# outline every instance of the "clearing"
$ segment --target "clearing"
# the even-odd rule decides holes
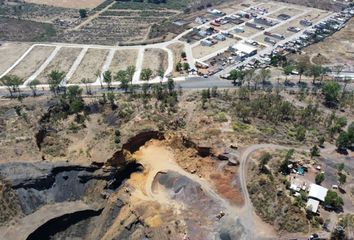
[[[54,70],[63,71],[67,73],[72,65],[79,54],[81,50],[80,48],[76,48],[64,47],[63,49],[62,47],[54,58],[38,77],[38,80],[43,83],[43,82],[47,82],[47,77],[50,72]]]
[[[25,2],[37,4],[42,4],[52,6],[68,8],[83,9],[87,9],[87,8],[91,9],[97,6],[103,2],[103,0],[78,0],[74,1],[62,0],[26,0]]]
[[[54,49],[54,47],[40,46],[35,46],[31,51],[13,70],[8,74],[11,74],[16,75],[25,80],[33,74],[45,61],[49,56]]]
[[[168,57],[167,52],[161,49],[154,49],[148,48],[150,49],[146,49],[144,55],[143,68],[149,68],[155,72],[161,69],[166,70],[168,65]]]
[[[83,78],[87,78],[93,82],[96,80],[96,73],[101,70],[105,60],[108,53],[108,50],[104,49],[88,49],[88,50],[77,69],[69,81],[71,83],[80,83]]]
[[[137,53],[139,51],[135,50],[117,50],[115,53],[111,63],[109,69],[112,73],[115,73],[119,71],[120,70],[124,70],[129,66],[133,65],[134,66],[136,65]]]
[[[23,43],[5,43],[0,46],[0,74],[4,72],[15,63],[17,59],[21,57],[21,56],[30,46],[30,45]]]
[[[182,60],[181,55],[183,51],[184,53],[184,45],[180,43],[175,43],[168,46],[168,48],[172,50],[173,54],[173,61],[175,65]],[[173,76],[177,76],[180,74],[174,70],[176,69],[174,67],[172,72]]]

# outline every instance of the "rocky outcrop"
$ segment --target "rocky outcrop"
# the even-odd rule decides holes
[[[107,160],[107,164],[113,166],[117,166],[121,165],[125,163],[129,154],[129,153],[133,153],[136,151],[147,142],[152,139],[156,139],[160,140],[164,139],[164,134],[158,131],[147,131],[139,133],[138,134],[128,139],[126,143],[122,145],[122,149],[114,153],[114,154],[111,158]]]

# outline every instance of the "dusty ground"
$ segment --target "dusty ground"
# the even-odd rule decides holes
[[[13,74],[23,78],[24,81],[34,73],[45,61],[49,56],[54,49],[54,47],[49,47],[37,46],[32,49],[32,51],[8,74]]]
[[[149,68],[153,70],[155,74],[159,69],[161,69],[166,70],[168,65],[168,59],[167,52],[163,51],[165,50],[157,49],[146,49],[144,55],[143,68]]]
[[[201,58],[213,53],[214,52],[233,45],[237,43],[240,39],[238,38],[226,38],[226,40],[224,41],[218,41],[218,43],[209,47],[210,46],[205,46],[199,45],[195,47],[192,49],[193,53],[193,57],[197,59]]]
[[[352,68],[354,62],[353,58],[354,50],[354,44],[352,41],[354,23],[354,19],[351,19],[348,23],[346,27],[340,31],[327,38],[323,41],[319,43],[314,44],[304,49],[304,54],[292,56],[292,58],[305,58],[309,59],[315,57],[319,54],[320,52],[323,58],[319,61],[313,60],[317,63],[324,63],[336,65],[339,64],[345,65],[345,68],[350,69]]]
[[[47,77],[50,72],[54,70],[62,71],[66,73],[69,71],[75,60],[79,54],[81,50],[80,48],[61,48],[57,54],[50,63],[43,71],[38,77],[38,80],[42,82],[47,82]]]
[[[29,44],[21,43],[13,43],[7,42],[9,43],[3,43],[0,47],[0,74],[7,70],[8,68],[12,66],[12,64],[16,62],[16,61],[30,46]]]
[[[115,53],[110,66],[109,69],[110,71],[114,73],[120,70],[124,70],[129,66],[136,66],[137,50],[117,50]]]
[[[69,81],[71,83],[79,83],[84,78],[86,78],[93,82],[97,80],[95,74],[102,69],[102,65],[104,64],[106,58],[109,51],[110,50],[92,49],[88,49],[88,50],[85,55],[77,69]]]
[[[174,64],[181,62],[182,58],[181,57],[181,53],[184,52],[184,45],[179,43],[175,43],[168,46],[168,48],[172,50],[173,54],[173,59]],[[177,76],[181,75],[179,73],[175,71],[175,66],[173,69],[173,76]]]
[[[282,14],[286,14],[292,17],[297,15],[303,12],[303,10],[299,8],[297,8],[287,7],[289,8],[285,8],[277,11],[267,16],[268,17],[276,19],[279,21],[282,21],[277,19],[278,15]]]
[[[68,8],[85,9],[89,8],[90,9],[95,7],[104,1],[102,0],[80,0],[76,1],[62,0],[58,1],[52,0],[26,0],[25,2],[38,4],[42,4],[52,6]]]

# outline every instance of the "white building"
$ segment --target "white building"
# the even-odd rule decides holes
[[[323,202],[324,201],[328,191],[328,189],[316,184],[311,184],[310,187],[308,198],[313,198]]]
[[[310,210],[315,213],[317,212],[319,205],[319,203],[324,201],[328,191],[328,189],[316,184],[311,184],[310,187],[309,191],[308,200],[306,206],[307,209]]]
[[[249,56],[253,56],[253,55],[257,54],[257,48],[254,47],[243,43],[239,43],[234,45],[231,47],[235,50],[233,51],[239,51]]]

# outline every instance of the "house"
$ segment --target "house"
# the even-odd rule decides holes
[[[245,31],[243,27],[236,27],[234,31],[236,33],[243,33]]]
[[[308,198],[313,198],[323,202],[324,201],[328,191],[328,189],[316,184],[311,184],[310,187]]]
[[[201,30],[197,33],[202,37],[206,37],[208,34],[205,30]]]
[[[291,18],[291,16],[286,14],[280,14],[276,17],[280,20],[284,20],[283,21],[287,20]]]
[[[306,209],[307,209],[313,212],[313,213],[317,213],[319,205],[320,202],[317,200],[309,198],[306,204]]]

